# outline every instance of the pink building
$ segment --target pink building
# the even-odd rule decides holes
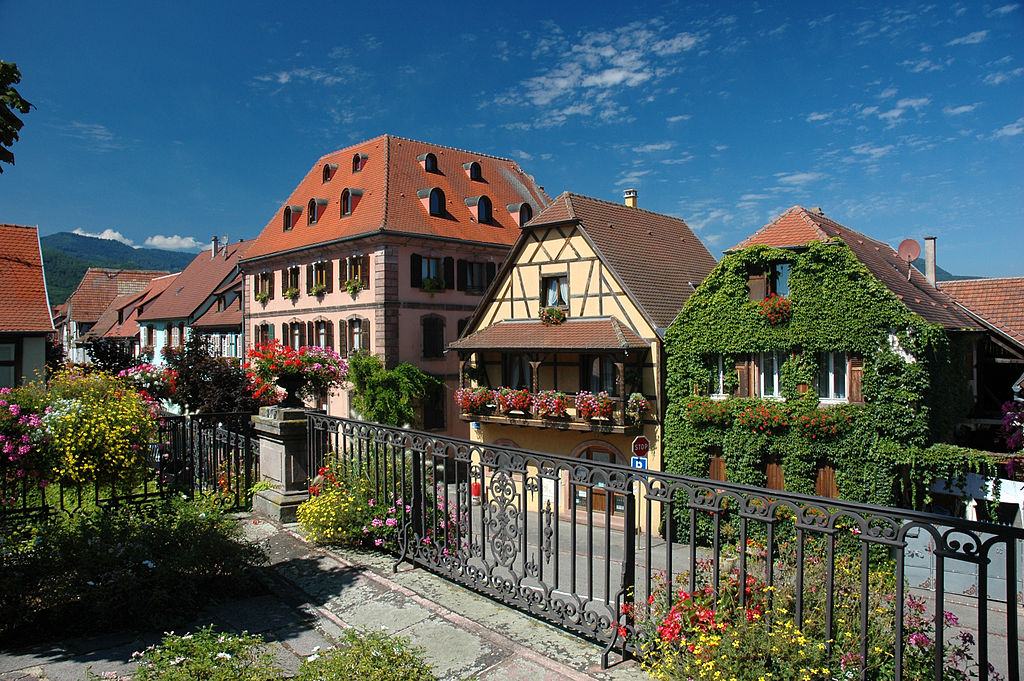
[[[548,205],[551,198],[512,160],[384,135],[320,157],[276,213],[240,263],[244,273],[244,334],[247,347],[276,338],[289,346],[316,345],[333,348],[344,356],[356,350],[367,350],[381,357],[389,367],[407,361],[444,380],[446,394],[431,397],[423,415],[422,427],[460,436],[468,436],[468,428],[448,406],[458,383],[458,360],[443,353],[468,321],[525,222]],[[322,403],[332,415],[351,416],[347,394],[342,389]]]

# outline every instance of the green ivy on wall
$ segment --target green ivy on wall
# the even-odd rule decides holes
[[[728,481],[765,486],[767,461],[781,465],[788,491],[813,494],[819,467],[833,466],[839,497],[860,502],[921,507],[929,501],[925,481],[980,470],[990,462],[987,454],[974,450],[931,445],[952,435],[950,426],[970,408],[963,362],[966,340],[951,342],[943,328],[917,316],[871,274],[840,239],[793,249],[754,246],[726,256],[691,297],[666,333],[668,406],[665,423],[665,469],[690,476],[707,477],[712,454],[723,455]],[[726,391],[733,392],[738,384],[735,356],[777,350],[786,357],[780,369],[781,393],[786,402],[731,398],[714,407],[707,395],[718,380],[718,357],[724,357]],[[816,391],[819,352],[853,352],[863,358],[863,404],[820,408]],[[760,303],[749,300],[748,278],[783,263],[789,264],[791,318],[771,325],[760,313]],[[771,416],[769,427],[751,427],[751,414],[769,402],[787,414]],[[842,427],[810,438],[807,424],[842,416]],[[705,418],[707,410],[718,413],[717,418]]]

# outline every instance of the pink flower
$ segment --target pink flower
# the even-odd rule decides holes
[[[375,543],[375,546],[381,546],[384,544],[384,540],[382,539],[376,539],[374,543]]]

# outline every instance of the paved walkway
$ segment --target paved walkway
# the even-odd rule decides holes
[[[284,669],[294,671],[305,657],[331,646],[342,629],[352,627],[380,629],[407,637],[414,645],[424,647],[438,677],[443,680],[524,681],[574,680],[641,681],[650,679],[631,661],[602,672],[599,667],[601,648],[424,571],[403,566],[397,574],[392,573],[393,560],[371,552],[325,550],[304,542],[291,525],[282,527],[254,515],[240,518],[247,536],[264,544],[271,565],[261,573],[272,593],[213,607],[196,619],[196,627],[212,623],[216,628],[262,634]],[[13,651],[0,651],[0,681],[78,681],[85,678],[88,667],[97,674],[109,671],[131,674],[131,653],[159,640],[162,632],[127,632],[91,638],[80,638]]]

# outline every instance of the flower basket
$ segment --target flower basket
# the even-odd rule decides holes
[[[256,301],[262,304],[266,304],[269,299],[269,291],[258,291],[254,297]]]
[[[496,392],[496,398],[503,412],[521,412],[526,413],[530,411],[532,400],[532,395],[528,390],[524,389],[517,390],[505,387]]]
[[[427,277],[422,279],[422,290],[429,293],[444,291],[446,289],[444,279],[438,278]]]
[[[357,279],[349,279],[344,282],[344,286],[350,295],[355,296],[364,289],[363,288],[361,281]]]
[[[728,426],[731,422],[730,403],[725,400],[714,400],[705,396],[697,396],[686,399],[685,418],[697,426],[717,426],[721,427]]]
[[[319,297],[325,294],[327,290],[326,284],[317,284],[312,286],[309,292],[311,295]]]
[[[782,297],[775,294],[772,294],[760,303],[760,307],[759,314],[771,325],[777,325],[788,321],[792,315],[792,311],[791,304],[788,298]]]
[[[494,391],[483,386],[474,388],[461,388],[456,391],[455,396],[455,402],[464,413],[475,413],[477,414],[486,412],[494,399]]]
[[[314,398],[327,392],[346,378],[348,369],[347,363],[333,350],[314,346],[304,346],[296,350],[275,340],[269,344],[256,346],[247,353],[249,360],[243,367],[247,370],[253,395],[258,399],[268,400],[272,403],[280,398],[277,387],[284,390],[288,399],[284,406],[295,406],[296,397]]]
[[[642,422],[643,418],[650,411],[650,402],[640,393],[632,393],[628,398],[625,409],[625,414],[627,422],[631,425],[636,425]]]
[[[291,287],[284,290],[282,295],[290,300],[295,301],[299,296],[299,292],[298,288]]]
[[[589,420],[598,419],[610,419],[612,414],[612,399],[605,390],[595,394],[588,391],[579,391],[575,398],[575,406],[578,418]]]
[[[539,317],[542,323],[546,326],[550,326],[559,325],[565,322],[566,318],[565,312],[560,308],[551,306],[540,309]]]
[[[567,415],[567,410],[569,406],[569,397],[562,392],[549,390],[542,391],[535,395],[533,399],[533,408],[535,415],[546,418],[565,418]]]

